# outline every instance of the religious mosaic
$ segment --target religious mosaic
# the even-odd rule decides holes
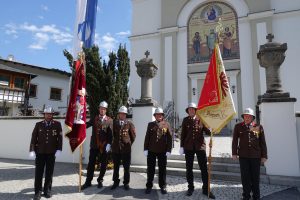
[[[188,64],[208,62],[212,53],[214,46],[215,41],[219,41],[219,45],[221,52],[223,60],[235,59],[239,59],[239,45],[238,32],[237,15],[233,8],[227,4],[220,2],[212,2],[203,5],[194,11],[189,20],[188,25]],[[221,34],[217,34],[215,29],[220,19],[223,26],[223,31]]]

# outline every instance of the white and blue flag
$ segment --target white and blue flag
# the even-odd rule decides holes
[[[90,48],[94,43],[95,34],[96,22],[97,4],[98,0],[77,0],[77,18],[75,28],[75,53],[79,52],[81,49],[81,42],[83,43],[83,47],[88,48]]]

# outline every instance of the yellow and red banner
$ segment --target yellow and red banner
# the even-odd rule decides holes
[[[65,123],[67,130],[64,136],[68,137],[72,152],[74,152],[78,146],[79,146],[85,141],[86,135],[86,84],[84,64],[80,59],[75,62],[75,74],[72,78],[73,85],[72,85],[69,104],[66,116]]]
[[[199,100],[198,104],[197,115],[208,128],[211,128],[213,133],[219,133],[224,126],[229,122],[236,113],[230,90],[228,79],[225,70],[220,52],[219,45],[216,44],[213,51],[208,69],[203,86]]]

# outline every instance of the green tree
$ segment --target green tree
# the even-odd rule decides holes
[[[102,66],[101,58],[99,53],[99,49],[96,45],[88,49],[83,49],[85,54],[86,70],[86,80],[87,102],[89,109],[91,117],[94,117],[98,112],[98,107],[100,102],[104,100],[108,102],[109,105],[107,114],[113,117],[117,115],[118,110],[121,105],[127,105],[128,97],[128,84],[130,72],[130,65],[129,60],[128,53],[125,46],[119,45],[119,50],[118,48],[117,54],[113,52],[110,53],[108,63],[104,60]],[[74,59],[72,55],[65,49],[63,52],[69,63],[73,75],[74,73]]]
[[[130,72],[130,65],[129,60],[128,53],[125,46],[123,47],[120,43],[117,53],[117,68],[118,72],[116,76],[116,91],[117,95],[116,102],[119,106],[123,105],[127,106],[128,96],[129,96],[128,91],[128,84]]]

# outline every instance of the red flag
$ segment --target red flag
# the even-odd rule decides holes
[[[74,152],[78,146],[79,146],[85,141],[86,135],[86,85],[84,65],[79,59],[75,63],[75,76],[71,79],[74,79],[72,89],[71,87],[70,99],[66,117],[65,124],[68,130],[65,136],[68,137],[72,152]]]
[[[216,44],[211,57],[209,66],[199,100],[197,114],[203,122],[207,127],[212,128],[212,133],[218,133],[232,118],[236,114],[230,90],[229,84],[221,56],[218,44]]]

